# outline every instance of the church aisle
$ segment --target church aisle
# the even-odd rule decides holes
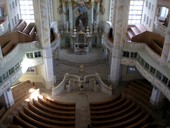
[[[76,122],[75,128],[87,128],[88,124],[90,124],[90,112],[89,103],[92,102],[96,102],[105,101],[107,98],[108,100],[113,98],[113,96],[111,96],[104,94],[100,92],[84,91],[86,92],[75,91],[73,92],[69,92],[69,93],[67,92],[60,94],[62,95],[55,96],[51,96],[49,93],[48,96],[58,101],[71,102],[76,102],[76,117],[75,124]]]

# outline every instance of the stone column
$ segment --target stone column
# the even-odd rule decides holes
[[[116,88],[117,87],[120,80],[121,74],[121,59],[122,55],[120,47],[123,47],[123,45],[126,41],[125,38],[127,27],[128,18],[129,17],[125,16],[129,10],[129,6],[130,0],[115,0],[115,7],[114,11],[115,13],[113,23],[113,32],[114,40],[112,52],[111,62],[110,79],[111,83],[112,81],[113,87],[114,88]]]
[[[70,32],[74,31],[73,30],[73,13],[72,2],[73,1],[69,0],[69,20]]]
[[[66,8],[65,5],[66,7],[65,2],[67,1],[63,0],[62,2],[63,14],[63,24],[67,23],[66,22]]]
[[[96,11],[97,15],[96,13],[96,17],[97,25],[99,23],[99,19],[100,11],[100,0],[95,1],[97,2],[97,6]]]
[[[91,4],[91,8],[89,12],[89,23],[90,31],[93,31],[93,20],[94,16],[93,18],[94,11],[93,13],[94,6],[94,2],[92,0]]]
[[[53,11],[53,0],[49,0],[48,2],[49,8],[49,20],[50,24],[54,19],[54,18],[53,14],[54,16]]]
[[[161,106],[161,102],[164,100],[162,100],[164,97],[159,89],[158,89],[153,85],[152,93],[151,94],[150,101],[154,107],[154,109],[156,109],[160,107]]]
[[[5,91],[4,92],[4,96],[7,108],[10,108],[14,103],[14,101],[12,93],[11,88],[9,88]]]
[[[168,60],[170,60],[170,18],[169,16],[169,21],[168,26],[166,32],[165,41],[164,39],[164,44],[162,52],[161,58],[160,61],[162,65],[163,63],[163,65],[167,63]]]
[[[48,4],[48,0],[34,0],[34,4],[35,16],[36,17],[35,22],[39,39],[42,49],[43,60],[44,64],[42,65],[41,66],[41,75],[43,78],[46,85],[46,88],[51,88],[54,84],[55,81],[53,67],[53,56],[51,47],[50,38],[50,30],[49,15]]]

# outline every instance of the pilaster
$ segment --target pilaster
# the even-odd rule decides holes
[[[169,16],[169,21],[168,26],[166,32],[165,41],[164,39],[164,44],[161,57],[160,61],[162,64],[166,64],[168,60],[168,57],[170,53],[170,18]],[[170,2],[169,3],[170,5]]]
[[[161,106],[162,99],[164,98],[164,97],[159,89],[157,89],[154,85],[153,87],[150,99],[150,101],[154,107],[156,109]]]
[[[113,87],[113,88],[117,87],[120,80],[121,74],[121,58],[122,56],[120,47],[123,47],[124,43],[126,43],[126,33],[128,21],[128,16],[125,15],[128,15],[129,9],[130,0],[115,0],[114,13],[114,20],[112,21],[113,23],[113,35],[114,39],[112,53],[111,62],[110,79],[111,83],[112,81]]]
[[[6,107],[9,108],[14,104],[14,101],[11,89],[9,88],[5,91],[4,92],[4,96],[6,104]]]
[[[36,10],[35,15],[35,23],[37,28],[37,32],[42,49],[43,62],[44,62],[42,66],[41,64],[41,74],[44,79],[47,88],[51,88],[54,85],[55,81],[53,67],[53,56],[51,47],[50,38],[50,26],[49,11],[48,4],[49,6],[48,0],[34,0],[34,10]]]
[[[69,20],[70,32],[74,31],[73,30],[73,12],[72,1],[70,0],[69,3]]]
[[[62,3],[63,15],[63,22],[65,25],[66,21],[66,7],[65,2],[67,1],[63,0]]]
[[[93,18],[94,12],[93,13],[94,6],[94,2],[92,0],[91,5],[91,7],[89,13],[89,23],[90,31],[94,30],[93,29],[93,20],[94,16]]]
[[[97,2],[96,15],[96,20],[97,24],[99,23],[99,19],[100,11],[100,1],[99,0],[95,1]],[[99,26],[97,26],[97,27],[98,27]]]

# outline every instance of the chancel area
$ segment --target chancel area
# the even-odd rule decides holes
[[[169,16],[170,0],[0,0],[0,128],[101,128],[170,128],[170,37],[170,23]]]

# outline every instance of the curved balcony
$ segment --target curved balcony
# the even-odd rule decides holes
[[[137,48],[133,50],[131,49],[126,49],[128,48],[124,49],[123,50],[123,57],[121,61],[121,64],[126,65],[135,66],[142,76],[145,78],[155,86],[170,100],[170,69],[169,69],[166,67],[164,67],[160,66],[159,62],[156,62],[145,50],[137,49]]]
[[[31,42],[29,43],[25,43],[19,44],[8,54],[9,55],[4,57],[3,61],[0,61],[1,66],[0,67],[0,95],[4,93],[3,92],[15,83],[26,71],[29,67],[34,66],[35,66],[43,64],[43,59],[41,55],[41,49],[37,47],[37,43],[40,44],[37,42]]]

